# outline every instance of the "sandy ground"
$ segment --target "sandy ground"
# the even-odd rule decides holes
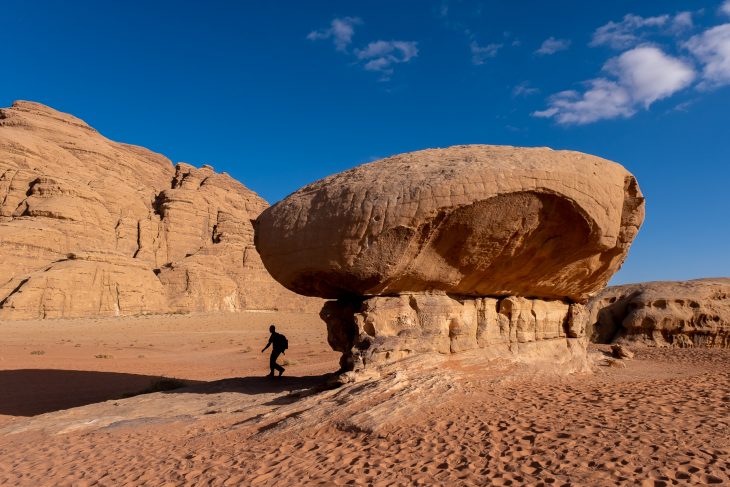
[[[593,367],[593,372],[566,376],[504,363],[485,363],[469,353],[390,367],[381,379],[333,389],[326,386],[327,373],[337,368],[337,355],[327,348],[324,327],[315,315],[259,314],[11,323],[0,323],[3,338],[0,353],[0,485],[652,485],[721,484],[730,482],[730,350],[644,349],[624,367]],[[266,357],[258,353],[268,337],[266,326],[273,320],[290,339],[288,376],[275,382],[261,377],[268,371]],[[120,399],[123,394],[143,390],[160,375],[190,380],[189,388]],[[591,356],[599,358],[602,352],[595,348]]]
[[[336,369],[339,356],[327,346],[325,326],[316,314],[250,313],[232,314],[152,316],[133,318],[0,322],[0,414],[0,422],[13,416],[28,416],[116,398],[145,389],[162,377],[177,378],[191,381],[208,381],[229,377],[262,376],[268,373],[268,355],[260,354],[269,337],[268,326],[273,322],[288,338],[292,347],[282,358],[290,362],[289,373],[298,376],[324,373]]]

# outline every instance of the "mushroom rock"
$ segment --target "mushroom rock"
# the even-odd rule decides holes
[[[406,153],[366,164],[312,183],[262,212],[256,222],[255,243],[264,264],[274,279],[298,294],[334,299],[325,304],[320,316],[328,323],[330,345],[343,353],[342,368],[350,369],[426,351],[448,353],[477,348],[508,353],[580,349],[572,341],[582,341],[587,314],[582,304],[603,288],[623,262],[644,217],[644,201],[635,178],[617,163],[577,152],[501,146],[471,145]]]
[[[296,295],[275,282],[266,272],[253,244],[252,220],[269,204],[229,175],[216,173],[209,165],[199,168],[183,163],[174,164],[163,156],[143,148],[109,140],[80,119],[37,103],[21,101],[0,110],[0,319],[66,318],[199,311],[235,311],[251,309],[283,309],[315,311],[322,301]]]

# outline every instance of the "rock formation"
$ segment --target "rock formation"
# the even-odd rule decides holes
[[[337,299],[326,303],[320,315],[328,324],[330,344],[343,353],[342,368],[356,369],[370,362],[388,361],[419,351],[455,352],[479,347],[508,353],[560,346],[567,355],[578,347],[572,340],[581,340],[586,312],[581,304],[602,288],[621,265],[644,218],[644,200],[634,177],[618,164],[582,153],[546,149],[475,145],[417,151],[366,164],[310,184],[263,212],[256,222],[256,244],[266,267],[275,279],[299,294]]]
[[[730,348],[730,278],[711,278],[674,282],[651,282],[610,287],[606,289],[589,302],[588,336],[591,340],[598,343],[625,342],[655,346],[694,347],[692,346]]]
[[[180,162],[175,167],[167,158],[143,148],[110,141],[81,120],[36,103],[20,101],[0,111],[0,319],[62,318],[198,311],[234,311],[248,309],[274,309],[283,306],[295,309],[318,307],[321,303],[289,292],[268,276],[254,247],[251,221],[268,205],[264,200],[227,175],[217,173],[209,165],[198,168]]]

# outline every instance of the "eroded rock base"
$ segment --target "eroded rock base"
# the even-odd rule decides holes
[[[371,366],[392,362],[418,353],[435,352],[446,354],[481,348],[490,357],[516,357],[522,359],[545,359],[558,363],[585,357],[585,332],[586,312],[583,305],[510,296],[503,298],[460,297],[443,294],[416,293],[391,296],[380,296],[355,300],[327,301],[319,314],[327,324],[329,345],[335,350],[343,353],[340,364],[343,371],[361,370]]]

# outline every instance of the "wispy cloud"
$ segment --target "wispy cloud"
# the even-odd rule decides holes
[[[470,45],[470,49],[472,57],[472,63],[475,65],[483,65],[487,59],[495,57],[503,45],[498,43],[492,43],[482,46],[481,46],[475,41],[471,41]]]
[[[354,34],[354,26],[363,23],[358,17],[344,17],[342,18],[336,18],[331,21],[330,25],[327,29],[312,31],[307,35],[307,39],[314,41],[316,40],[331,39],[335,47],[339,51],[346,52]]]
[[[363,49],[356,49],[355,54],[358,59],[364,63],[364,69],[381,73],[384,79],[389,79],[393,72],[393,65],[408,62],[418,55],[417,43],[412,41],[387,41],[379,40],[370,43]]]
[[[567,39],[557,39],[554,37],[550,37],[542,43],[539,49],[536,50],[535,53],[541,55],[551,55],[569,48],[571,41]]]
[[[693,100],[688,100],[680,103],[675,106],[669,110],[668,109],[667,113],[674,112],[680,112],[684,113],[688,111],[691,106],[696,103],[697,99],[691,99]]]
[[[332,19],[329,28],[310,32],[306,38],[313,41],[331,39],[336,49],[356,57],[356,64],[360,64],[365,70],[381,73],[381,80],[388,80],[393,73],[393,65],[408,62],[418,55],[417,42],[396,40],[388,41],[380,40],[371,42],[361,49],[349,50],[355,30],[356,25],[362,24],[362,20],[357,17],[344,17]]]
[[[676,34],[693,27],[693,13],[689,11],[685,11],[672,15],[666,14],[649,17],[643,17],[632,14],[626,14],[620,22],[611,21],[595,30],[589,45],[593,47],[602,46],[607,46],[613,49],[621,50],[633,47],[643,42],[649,33],[658,31],[668,34]]]
[[[725,0],[721,6],[720,7],[720,12],[725,14],[726,15],[730,16],[730,0]]]
[[[629,50],[607,62],[603,69],[607,76],[592,79],[586,82],[587,88],[582,92],[571,90],[558,93],[550,97],[547,109],[533,113],[534,117],[551,118],[564,125],[593,123],[599,120],[631,117],[641,108],[647,109],[655,101],[668,97],[690,85],[696,76],[692,66],[681,60],[666,54],[656,47],[644,46]]]
[[[711,28],[690,38],[683,46],[689,50],[698,60],[702,65],[702,80],[698,86],[701,89],[708,89],[730,84],[730,23]],[[730,6],[730,0],[724,4]]]
[[[539,93],[540,90],[538,88],[532,87],[528,81],[523,81],[514,87],[512,91],[512,97],[525,97]]]
[[[690,29],[694,26],[693,13],[689,11],[684,11],[675,15],[672,21],[673,29],[682,31],[680,30]]]
[[[620,22],[615,22],[611,21],[597,29],[594,33],[590,45],[595,46],[605,45],[615,49],[624,49],[636,44],[641,40],[641,36],[640,29],[647,27],[654,27],[666,25],[669,20],[669,15],[663,15],[651,17],[643,17],[631,14],[627,14]]]

